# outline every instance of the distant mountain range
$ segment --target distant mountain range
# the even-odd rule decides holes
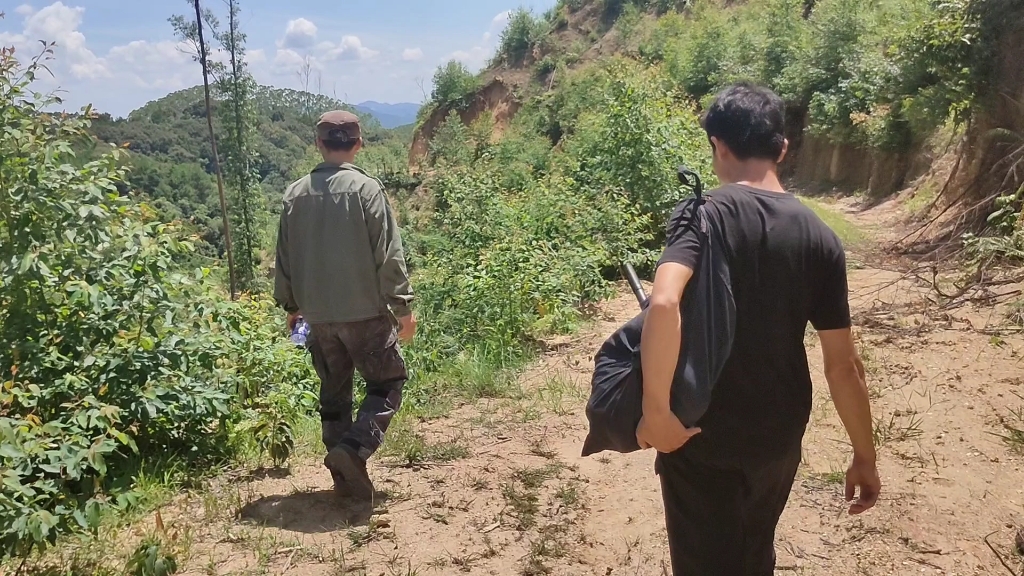
[[[412,103],[399,103],[393,104],[368,101],[352,106],[357,110],[362,113],[371,115],[378,119],[383,127],[388,129],[415,123],[417,115],[421,105]]]

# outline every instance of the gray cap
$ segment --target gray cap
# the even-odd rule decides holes
[[[361,133],[359,119],[355,114],[342,110],[335,110],[323,114],[318,121],[316,129],[319,140],[345,143],[360,139]]]

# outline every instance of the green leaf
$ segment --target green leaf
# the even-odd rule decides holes
[[[25,254],[21,261],[19,269],[19,273],[23,274],[29,270],[33,265],[36,261],[36,255],[32,252]]]
[[[101,522],[101,514],[102,510],[99,502],[95,500],[91,500],[85,504],[85,514],[89,528],[95,529],[99,527]]]

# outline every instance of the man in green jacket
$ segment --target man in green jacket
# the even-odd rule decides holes
[[[358,117],[346,111],[331,111],[320,117],[316,129],[316,145],[324,160],[311,173],[291,185],[284,195],[276,255],[275,298],[288,314],[288,324],[291,329],[300,315],[311,325],[310,346],[314,365],[322,382],[320,398],[323,441],[328,451],[324,464],[331,471],[337,494],[365,499],[373,498],[374,492],[365,463],[380,446],[390,422],[399,409],[407,373],[398,340],[411,340],[417,325],[410,306],[413,301],[400,233],[381,183],[352,164],[363,144]],[[366,395],[353,422],[353,375],[357,368],[367,384]]]

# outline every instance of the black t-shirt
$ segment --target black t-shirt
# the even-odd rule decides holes
[[[684,449],[689,455],[714,462],[768,458],[789,450],[802,438],[812,407],[812,387],[804,342],[808,321],[819,331],[851,327],[845,255],[840,239],[815,214],[791,194],[772,192],[741,185],[728,185],[707,194],[705,211],[721,241],[730,271],[736,310],[736,328],[731,354],[715,387],[710,407],[698,425],[703,429]],[[660,263],[673,262],[696,268],[701,247],[697,227],[688,225],[693,212],[689,201],[678,208],[668,226],[670,238]]]

